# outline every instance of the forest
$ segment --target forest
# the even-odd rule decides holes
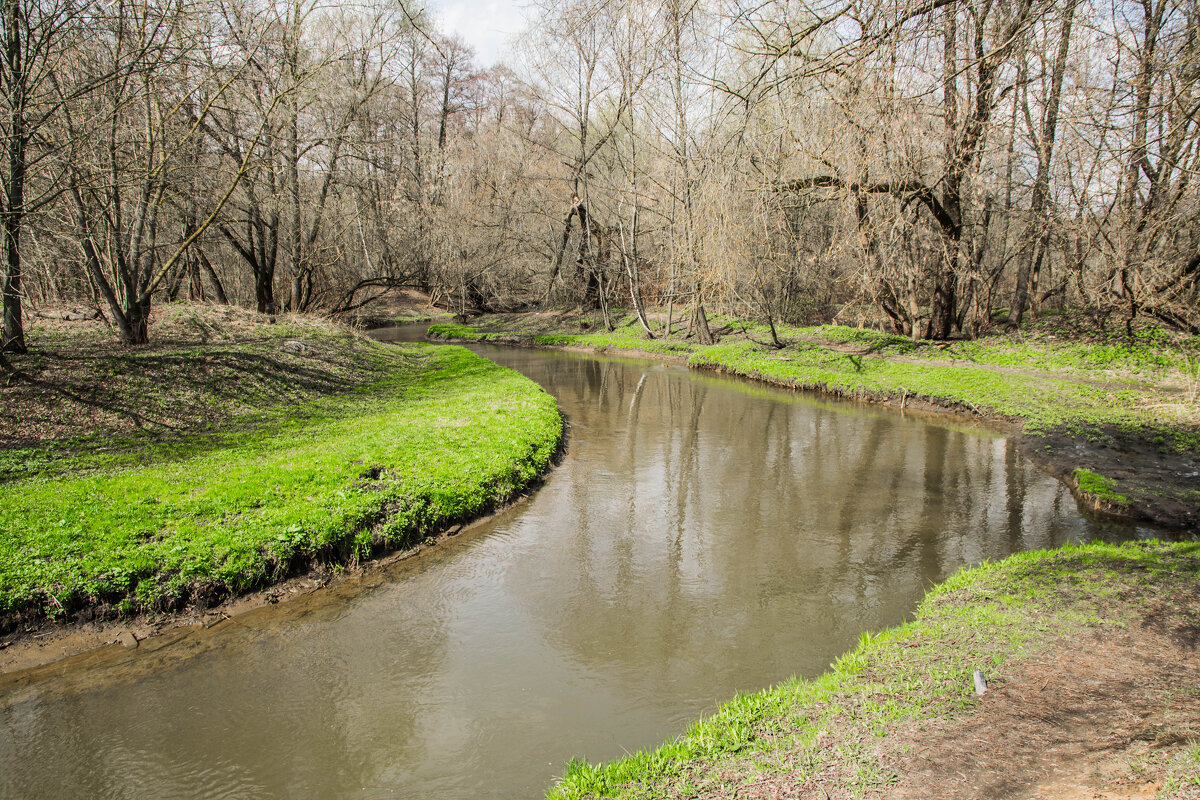
[[[362,0],[351,5],[298,0],[0,0],[0,143],[4,352],[24,353],[29,320],[39,309],[81,306],[105,317],[128,345],[150,342],[152,306],[180,299],[327,315],[344,315],[397,288],[418,288],[457,315],[555,305],[603,311],[617,305],[637,311],[647,337],[662,335],[643,313],[648,306],[676,312],[702,344],[712,339],[705,317],[718,310],[761,322],[866,324],[919,340],[970,337],[1059,309],[1078,309],[1121,332],[1144,320],[1192,334],[1200,332],[1200,190],[1200,7],[1192,0],[535,0],[526,30],[503,63],[488,67],[409,0]]]

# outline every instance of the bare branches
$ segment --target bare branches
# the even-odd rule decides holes
[[[732,5],[683,0],[545,2],[514,69],[478,70],[469,47],[434,30],[422,13],[381,0],[348,6],[195,0],[180,4],[71,5],[76,0],[0,0],[0,9],[31,15],[0,76],[0,136],[27,164],[21,201],[15,174],[3,178],[7,216],[38,234],[36,249],[14,233],[6,314],[26,296],[109,298],[135,333],[153,301],[181,293],[309,312],[354,309],[392,287],[419,287],[456,309],[510,308],[537,302],[634,307],[648,335],[662,334],[641,303],[689,308],[692,334],[704,336],[708,310],[741,313],[772,327],[779,319],[883,325],[910,337],[975,335],[1008,306],[1012,324],[1043,306],[1079,306],[1186,327],[1199,324],[1200,232],[1200,14],[1185,0],[1120,0],[1110,9],[1068,0],[736,0]],[[23,63],[34,92],[17,118],[21,86],[9,79]],[[61,37],[32,43],[41,30]]]

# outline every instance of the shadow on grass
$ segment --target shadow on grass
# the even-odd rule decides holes
[[[92,456],[110,462],[122,454],[137,454],[152,462],[157,456],[201,452],[284,422],[291,424],[335,418],[351,412],[352,404],[313,402],[326,398],[347,396],[364,387],[400,377],[405,361],[329,344],[300,357],[279,351],[279,340],[210,345],[186,351],[119,353],[60,349],[42,350],[21,364],[1,397],[0,420],[11,424],[0,441],[0,453],[9,452],[0,462],[0,484],[45,471],[48,462]],[[37,450],[36,459],[18,455],[27,453]]]

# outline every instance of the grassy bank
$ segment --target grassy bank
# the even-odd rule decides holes
[[[1170,338],[1157,329],[1147,329],[1132,341],[1048,324],[1015,336],[1002,335],[948,343],[918,342],[870,330],[831,326],[778,328],[784,347],[769,346],[766,328],[737,320],[716,318],[713,325],[723,331],[720,343],[705,347],[684,336],[645,338],[631,315],[618,316],[615,332],[604,331],[598,317],[543,313],[478,318],[471,325],[445,324],[431,326],[430,335],[441,339],[511,342],[537,346],[636,351],[683,359],[693,368],[717,370],[792,387],[903,407],[962,411],[1020,425],[1027,453],[1069,483],[1097,509],[1177,527],[1200,524],[1200,378],[1200,340]]]
[[[1200,545],[1143,542],[1120,545],[1095,544],[1019,555],[961,572],[928,594],[912,622],[874,635],[864,634],[861,643],[818,679],[789,681],[765,691],[741,695],[660,748],[601,765],[573,762],[548,797],[558,800],[602,798],[863,797],[887,793],[916,797],[1032,795],[1031,789],[1051,771],[1072,766],[1072,751],[1057,752],[1045,740],[1066,728],[1089,744],[1106,743],[1077,757],[1085,774],[1097,766],[1093,754],[1103,751],[1108,782],[1154,782],[1160,797],[1200,797],[1200,698],[1195,641],[1200,629]],[[976,695],[972,672],[982,670],[990,686],[983,696]]]
[[[332,325],[296,319],[269,325],[237,311],[166,310],[187,318],[160,320],[158,345],[116,352],[101,328],[34,331],[30,355],[13,360],[18,371],[0,391],[0,407],[12,424],[0,455],[0,612],[5,627],[75,612],[167,610],[197,601],[209,603],[269,583],[316,562],[345,565],[387,549],[409,546],[447,525],[482,513],[516,494],[548,467],[563,430],[555,402],[531,381],[459,348],[379,344]]]

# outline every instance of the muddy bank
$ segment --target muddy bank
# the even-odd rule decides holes
[[[454,541],[464,541],[494,518],[526,503],[548,473],[518,497],[470,521],[448,526],[411,547],[381,552],[373,558],[347,565],[325,562],[312,564],[306,570],[263,589],[227,598],[211,606],[190,606],[175,613],[143,614],[125,619],[93,606],[86,615],[70,620],[35,620],[26,625],[19,625],[0,637],[0,675],[20,672],[103,647],[154,648],[195,628],[208,629],[227,624],[237,625],[239,616],[263,607],[310,597],[324,591],[331,591],[420,556]],[[559,463],[566,450],[565,435],[551,470]]]
[[[660,360],[843,400],[893,408],[908,413],[963,416],[976,419],[1012,437],[1022,452],[1041,468],[1069,486],[1084,511],[1105,518],[1149,523],[1176,531],[1195,533],[1200,522],[1200,454],[1194,446],[1174,446],[1170,438],[1196,438],[1195,426],[1187,423],[1172,427],[1135,408],[1124,425],[1090,422],[1095,410],[1081,407],[1075,421],[1069,399],[1053,398],[1067,407],[1046,409],[1034,407],[1041,398],[1042,382],[1058,381],[1082,389],[1112,392],[1131,391],[1130,384],[1087,373],[1035,374],[1029,395],[1028,413],[1021,406],[1021,382],[1030,378],[1031,370],[975,364],[948,365],[915,358],[880,355],[876,350],[798,336],[794,346],[848,361],[857,371],[866,363],[881,362],[899,370],[891,382],[839,382],[808,377],[822,370],[793,370],[787,348],[767,349],[748,360],[743,351],[728,352],[723,345],[706,347],[676,339],[640,343],[628,334],[563,333],[580,327],[573,317],[543,313],[534,315],[494,316],[478,327],[434,325],[428,339],[441,342],[468,341]],[[987,392],[975,395],[972,380],[979,374],[998,382],[1012,381],[1015,400],[1006,413],[995,409]],[[943,394],[936,383],[913,379],[928,368],[967,376],[959,384],[948,381]],[[728,341],[761,343],[726,326],[724,332]],[[588,340],[615,338],[617,343],[590,344]],[[1153,391],[1142,400],[1143,407],[1152,407]],[[1165,393],[1171,398],[1180,391],[1172,386]],[[1085,479],[1091,472],[1100,482]]]
[[[1200,532],[1200,462],[1195,453],[1183,453],[1165,449],[1152,441],[1108,426],[1099,436],[1080,437],[1062,430],[1045,433],[1020,434],[1016,440],[1022,452],[1041,468],[1070,487],[1085,511],[1108,518],[1147,522],[1194,535]],[[1089,492],[1082,486],[1079,471],[1083,465],[1118,482],[1126,501],[1117,502],[1105,493]]]

